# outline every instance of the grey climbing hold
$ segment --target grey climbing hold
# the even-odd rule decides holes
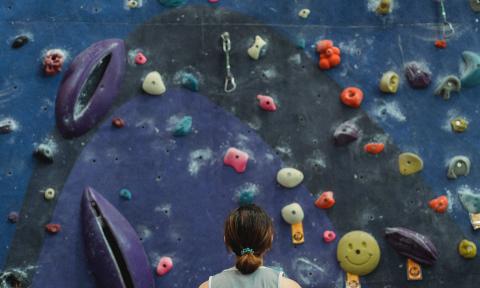
[[[40,160],[48,163],[52,163],[54,160],[54,154],[50,146],[46,144],[41,144],[37,146],[37,147],[34,151],[34,155]]]
[[[470,4],[471,8],[474,12],[480,12],[480,1],[478,0],[470,0]]]
[[[195,92],[199,90],[199,81],[196,76],[190,73],[183,73],[181,76],[181,85],[186,88],[192,91],[196,91]]]
[[[335,145],[339,146],[343,146],[348,144],[358,139],[359,135],[359,130],[356,126],[355,124],[350,121],[346,121],[336,128],[333,135],[334,139]]]
[[[459,92],[461,89],[461,82],[459,78],[453,75],[449,75],[441,80],[440,83],[435,90],[435,95],[441,96],[446,100],[450,99],[450,94],[453,92]]]
[[[162,78],[159,72],[155,71],[151,71],[153,72],[148,73],[143,82],[143,83],[142,87],[145,92],[151,95],[160,95],[166,92],[166,88]]]
[[[186,116],[176,123],[173,133],[173,135],[178,137],[187,135],[191,132],[192,126],[192,117],[190,116]]]
[[[448,167],[447,177],[450,179],[455,179],[459,176],[466,176],[468,175],[470,171],[471,163],[468,157],[464,156],[454,156],[450,161]]]
[[[21,36],[16,37],[12,43],[11,47],[15,49],[21,48],[22,47],[29,42],[29,38],[28,37],[24,35],[19,35]]]
[[[458,194],[461,202],[463,206],[469,213],[474,214],[480,213],[480,194],[473,193],[471,190],[467,189],[463,189],[459,191],[458,190]]]

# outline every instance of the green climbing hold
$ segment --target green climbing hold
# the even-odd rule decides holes
[[[121,198],[125,200],[131,200],[132,196],[132,194],[128,189],[124,188],[120,190],[120,194],[119,192]]]
[[[473,193],[470,189],[461,189],[458,193],[461,202],[464,207],[469,213],[474,214],[480,213],[480,194]]]
[[[197,77],[190,73],[185,73],[181,75],[181,85],[186,88],[192,91],[196,91],[195,92],[199,90],[199,81],[197,78]]]
[[[177,7],[181,5],[185,4],[186,0],[158,0],[159,3],[167,7]]]
[[[191,131],[192,127],[192,117],[190,116],[186,116],[176,123],[173,135],[179,137],[188,135]]]
[[[457,132],[460,133],[465,131],[468,127],[469,122],[464,118],[460,117],[458,117],[450,121],[453,132]]]
[[[477,53],[469,51],[464,51],[462,55],[464,63],[464,68],[461,74],[461,85],[465,87],[472,87],[480,85],[480,57]]]
[[[459,243],[458,250],[459,254],[463,257],[467,259],[471,259],[477,256],[477,249],[476,244],[471,241],[464,239]]]

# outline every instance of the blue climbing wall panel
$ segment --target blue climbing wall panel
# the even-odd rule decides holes
[[[477,260],[466,261],[458,255],[456,246],[461,239],[480,242],[459,199],[458,192],[480,193],[478,140],[480,136],[478,87],[465,88],[446,101],[433,94],[436,84],[447,75],[461,75],[462,51],[480,52],[480,15],[473,12],[467,0],[445,1],[447,16],[455,29],[446,49],[437,49],[433,43],[441,37],[440,3],[436,1],[396,1],[390,14],[382,17],[375,12],[376,0],[348,1],[221,1],[194,0],[175,8],[164,7],[154,0],[144,0],[138,8],[130,9],[121,1],[61,1],[5,0],[0,4],[1,30],[4,40],[0,54],[2,73],[0,81],[0,119],[11,118],[17,126],[12,132],[0,135],[0,179],[1,187],[0,216],[17,210],[21,215],[18,224],[0,222],[0,260],[6,272],[16,269],[26,271],[33,287],[96,287],[84,255],[80,216],[80,200],[84,186],[92,186],[109,200],[133,226],[142,240],[153,273],[159,258],[167,255],[174,259],[174,268],[167,276],[154,278],[158,287],[194,287],[233,263],[222,243],[223,218],[237,205],[238,193],[243,190],[255,191],[255,202],[266,208],[274,220],[277,238],[265,264],[280,268],[304,287],[342,287],[345,275],[335,259],[336,242],[325,244],[321,236],[324,230],[335,230],[339,237],[351,230],[365,230],[377,238],[384,255],[376,272],[361,278],[364,287],[453,287],[474,287],[480,280]],[[127,69],[120,93],[108,116],[83,138],[66,140],[59,136],[55,123],[55,100],[61,80],[73,58],[94,43],[107,38],[124,39],[129,52]],[[439,260],[435,266],[425,268],[423,282],[406,282],[404,259],[385,243],[382,230],[388,226],[404,226],[428,235],[439,248]],[[290,227],[280,218],[280,208],[296,200],[305,210],[305,244],[296,247],[291,244]],[[342,52],[342,63],[327,72],[318,70],[315,43],[322,39],[332,39]],[[237,91],[229,95],[223,91],[224,68],[220,34],[229,30],[232,40],[232,69],[238,83]],[[353,118],[363,131],[361,141],[347,148],[334,147],[331,137],[336,126]],[[432,83],[427,89],[413,90],[403,75],[403,65],[411,61],[422,63],[432,71]],[[224,152],[232,145],[248,152],[251,157],[246,173],[238,174],[222,163]],[[306,175],[304,184],[292,190],[281,188],[274,179],[279,168],[289,166],[300,168]],[[424,170],[411,177],[399,176],[396,159],[401,152],[414,152],[424,160]],[[44,76],[41,56],[49,49],[62,49],[67,57],[63,69],[57,76]],[[150,97],[141,92],[141,79],[151,70],[158,70],[166,82],[167,94]],[[366,95],[359,111],[343,107],[337,97],[342,87],[359,86]],[[446,177],[448,160],[457,155],[470,157],[472,167],[469,176],[451,180]],[[395,95],[382,94],[378,88],[379,78],[390,69],[400,74],[400,89]],[[50,167],[31,156],[37,145],[49,141],[56,147],[59,156]],[[193,116],[193,132],[182,138],[172,137],[169,127],[174,120],[185,115]],[[250,60],[245,52],[257,34],[269,41],[267,54],[258,61]],[[178,86],[177,72],[194,71],[200,78],[200,91],[195,93]],[[317,196],[324,190],[334,190],[338,204],[326,213],[312,205]],[[270,94],[278,100],[279,111],[267,115],[256,106],[256,94]],[[360,144],[378,140],[387,144],[385,154],[367,158]],[[449,206],[446,214],[432,213],[427,201],[441,195],[448,195]],[[465,133],[452,133],[449,120],[461,116],[470,122]],[[132,62],[131,55],[140,48],[150,60],[140,68]],[[10,49],[11,42],[19,35],[27,35],[31,41],[19,49]],[[48,223],[61,223],[63,231],[54,235],[46,234],[43,227]],[[57,188],[57,199],[52,202],[45,201],[42,192],[47,187]],[[111,116],[121,116],[127,124],[123,129],[111,129]],[[120,199],[118,192],[126,187],[134,194],[130,202]],[[299,18],[298,13],[303,7],[312,10],[308,19]],[[305,40],[305,49],[297,48],[300,39]]]

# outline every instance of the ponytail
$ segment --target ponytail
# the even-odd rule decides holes
[[[259,268],[262,263],[262,259],[252,253],[248,253],[237,258],[236,264],[236,268],[243,274],[250,274],[254,272]]]

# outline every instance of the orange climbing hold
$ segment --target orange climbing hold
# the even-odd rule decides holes
[[[322,209],[328,209],[334,206],[336,201],[335,200],[332,191],[326,191],[321,194],[315,202],[315,206]]]
[[[364,151],[371,154],[377,154],[381,153],[384,150],[385,144],[381,143],[369,143],[364,146]]]
[[[363,93],[361,89],[354,87],[349,87],[345,89],[341,93],[340,97],[340,101],[347,106],[354,108],[359,108],[363,100]]]
[[[341,60],[341,53],[339,48],[334,46],[333,47],[333,42],[330,40],[322,40],[316,43],[316,50],[320,57],[319,62],[319,67],[323,70],[327,70],[332,68],[340,64]]]
[[[444,195],[442,195],[430,201],[429,204],[430,208],[432,208],[435,212],[440,213],[445,213],[448,208],[448,198]]]
[[[435,46],[438,48],[443,49],[447,47],[447,43],[446,40],[436,40],[435,42]]]

